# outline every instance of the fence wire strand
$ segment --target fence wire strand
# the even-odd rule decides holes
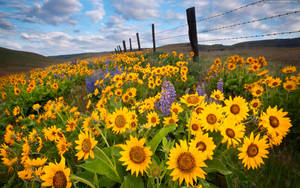
[[[213,31],[225,29],[234,27],[238,26],[252,23],[272,19],[284,16],[286,16],[298,13],[300,12],[300,10],[296,10],[296,11],[289,12],[282,14],[275,15],[271,16],[258,19],[256,19],[248,21],[235,24],[226,26],[219,27],[206,30],[204,30],[197,33],[205,33]]]

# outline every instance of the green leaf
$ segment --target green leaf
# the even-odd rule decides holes
[[[99,159],[96,159],[87,161],[79,166],[87,170],[88,171],[99,174],[100,175],[104,175],[114,181],[121,183],[120,177],[116,174],[112,166],[109,165],[106,160],[97,158]]]
[[[138,177],[129,175],[129,176],[124,177],[124,181],[121,186],[120,188],[143,188],[144,186],[143,179],[142,181],[141,177]]]
[[[172,124],[168,125],[160,130],[149,143],[150,148],[151,146],[151,151],[154,153],[156,150],[158,146],[165,136],[170,132],[174,131],[176,129],[176,125],[175,124]]]
[[[203,188],[217,188],[217,186],[210,183],[203,179],[201,179],[197,178],[199,179],[199,183],[201,184]]]
[[[208,167],[204,170],[208,173],[214,172],[218,172],[226,176],[227,175],[229,175],[233,173],[229,170],[227,168],[219,159],[215,158],[212,160],[206,161],[206,163]]]
[[[92,188],[96,188],[90,181],[82,177],[76,176],[78,175],[71,174],[70,177],[71,180],[73,180],[84,183],[84,184],[88,185]]]

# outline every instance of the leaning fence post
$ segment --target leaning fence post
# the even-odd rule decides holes
[[[138,46],[138,50],[141,51],[140,41],[139,38],[139,34],[137,32],[136,34]]]
[[[152,24],[152,32],[153,46],[153,52],[157,51],[156,50],[155,41],[155,37],[154,24]]]
[[[125,40],[123,40],[123,44],[124,52],[126,52],[126,47]]]
[[[117,50],[116,49],[115,47],[114,49],[116,54],[118,54]]]
[[[197,29],[196,24],[195,7],[191,7],[186,10],[188,26],[189,34],[189,38],[192,49],[192,50],[194,53],[194,60],[198,59],[199,55],[198,48]]]
[[[119,44],[118,47],[121,54],[122,52],[122,50]]]
[[[132,51],[132,47],[131,38],[129,38],[130,48],[130,53]]]

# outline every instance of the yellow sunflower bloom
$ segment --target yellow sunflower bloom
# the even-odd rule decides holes
[[[223,122],[223,123],[220,129],[221,135],[223,136],[222,143],[226,143],[227,141],[227,145],[228,149],[231,145],[234,147],[240,143],[242,138],[244,137],[245,129],[245,125],[244,125],[241,123],[234,124],[230,119],[226,118]]]
[[[259,97],[263,94],[264,88],[263,87],[259,85],[255,85],[252,89],[251,87],[251,94],[255,97]]]
[[[74,142],[78,145],[74,148],[79,152],[75,155],[78,157],[78,161],[79,160],[83,158],[85,159],[83,160],[87,160],[90,155],[92,159],[93,157],[94,159],[94,155],[93,148],[96,146],[97,142],[93,137],[92,139],[91,132],[84,132],[86,133],[81,132],[79,135],[78,140],[77,140]]]
[[[297,89],[297,86],[295,81],[289,80],[284,83],[283,84],[284,89],[289,92]]]
[[[116,111],[111,114],[110,121],[112,124],[112,130],[113,132],[118,134],[123,133],[126,131],[126,128],[129,128],[130,117],[128,116],[129,112],[127,108],[125,107],[123,108],[117,109]]]
[[[69,179],[70,173],[70,168],[66,168],[65,163],[65,158],[63,157],[61,157],[61,159],[60,163],[49,163],[49,165],[45,166],[43,170],[44,170],[44,174],[40,177],[43,181],[42,186],[44,187],[51,186],[55,188],[61,187],[62,188],[70,188],[71,186],[70,177]]]
[[[170,150],[170,152],[167,163],[168,167],[166,168],[173,171],[169,174],[173,177],[173,181],[176,181],[178,178],[181,185],[184,180],[187,185],[187,186],[192,185],[194,181],[197,181],[197,177],[199,177],[205,180],[205,176],[206,172],[201,169],[201,167],[206,167],[206,164],[204,162],[204,157],[199,150],[195,147],[188,147],[187,143],[186,142],[181,140],[180,145],[178,144]]]
[[[194,93],[196,94],[187,94],[181,97],[180,100],[180,101],[188,106],[188,107],[200,105],[203,101],[204,102],[205,97],[203,96],[198,96],[198,93]]]
[[[135,172],[136,176],[138,176],[140,172],[143,176],[143,174],[149,166],[151,163],[151,157],[153,153],[150,151],[150,147],[144,147],[145,141],[147,141],[143,138],[139,140],[138,139],[131,136],[130,135],[130,139],[125,142],[127,143],[119,146],[125,151],[120,151],[121,156],[120,161],[123,162],[123,166],[127,166],[126,171],[130,170],[132,175],[133,175]]]
[[[173,102],[170,109],[171,113],[173,113],[177,115],[181,113],[183,110],[183,109],[179,103],[175,102]]]
[[[195,135],[200,132],[201,133],[202,131],[201,126],[201,122],[200,118],[199,120],[197,116],[193,115],[192,115],[191,119],[187,125],[187,127],[190,127],[191,133],[191,134]]]
[[[153,112],[149,112],[147,116],[148,124],[149,128],[150,126],[154,127],[160,123],[160,119],[158,115],[154,110]]]
[[[284,117],[289,113],[283,111],[282,109],[278,110],[276,105],[274,108],[268,107],[268,110],[267,108],[266,113],[262,113],[261,117],[260,118],[259,125],[267,129],[268,133],[274,136],[275,135],[276,136],[280,135],[284,137],[289,132],[289,128],[293,125],[290,123],[290,119],[288,117]]]
[[[214,142],[212,137],[208,137],[210,136],[206,133],[206,134],[201,133],[198,132],[196,135],[195,139],[191,140],[190,146],[192,147],[196,147],[201,154],[202,155],[204,156],[204,160],[208,159],[212,160],[212,158],[214,151],[216,147],[215,143]]]
[[[224,96],[222,92],[219,90],[214,90],[211,95],[212,98],[216,100],[223,101],[224,100]]]
[[[217,104],[213,103],[207,105],[199,116],[202,123],[203,129],[211,132],[216,131],[218,131],[221,124],[220,123],[221,119],[223,115],[222,116],[222,111]]]
[[[261,138],[263,139],[258,139],[260,138],[260,134],[259,134],[254,138],[253,132],[251,132],[250,137],[251,138],[246,137],[244,138],[244,142],[242,146],[237,149],[241,152],[238,155],[239,159],[242,159],[242,162],[245,168],[250,169],[250,168],[254,169],[258,167],[262,164],[264,164],[263,159],[264,158],[268,158],[267,154],[270,152],[266,149],[269,147],[266,140],[266,137]]]
[[[245,99],[239,96],[233,98],[233,100],[231,96],[230,95],[229,99],[225,100],[224,102],[226,106],[224,108],[225,113],[226,111],[227,117],[228,119],[232,120],[232,121],[237,123],[240,122],[246,118],[247,118],[249,109],[248,106],[248,105]]]
[[[173,123],[176,124],[177,127],[177,122],[179,121],[178,116],[174,114],[173,114],[169,117],[165,117],[163,123],[164,126],[166,126]]]

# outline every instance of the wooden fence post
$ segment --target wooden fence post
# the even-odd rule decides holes
[[[198,59],[199,55],[198,46],[197,32],[196,21],[195,11],[195,7],[191,7],[186,10],[187,18],[189,33],[189,38],[192,49],[192,50],[194,53],[194,61]]]
[[[156,50],[155,41],[155,37],[154,24],[152,24],[152,32],[153,46],[153,52],[157,51]]]
[[[129,38],[130,48],[130,53],[132,51],[132,47],[131,38]]]
[[[126,47],[125,40],[123,40],[123,44],[124,52],[126,52]]]
[[[139,38],[139,34],[137,32],[136,34],[138,46],[138,50],[141,51],[140,41]]]
[[[114,48],[116,54],[118,54],[118,50],[117,52],[116,48]]]
[[[119,44],[118,47],[121,54],[122,52],[122,50]]]

